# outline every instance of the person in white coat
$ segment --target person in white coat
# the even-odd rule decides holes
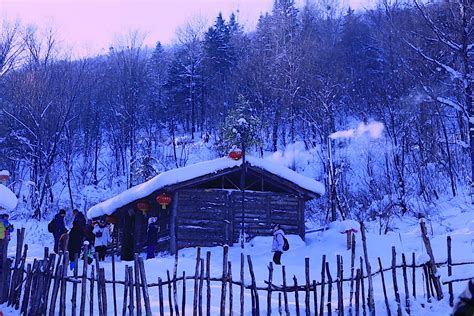
[[[111,241],[109,229],[105,220],[100,220],[99,222],[94,225],[93,233],[95,237],[94,245],[95,249],[98,253],[99,257],[99,261],[104,261],[105,259],[107,247],[108,243]]]
[[[273,261],[276,265],[280,265],[281,263],[281,256],[283,252],[284,240],[284,233],[280,226],[280,224],[275,224],[273,227],[273,233],[272,252],[274,253],[273,257]]]

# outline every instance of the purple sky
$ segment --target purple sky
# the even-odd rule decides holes
[[[273,0],[0,0],[0,19],[14,20],[18,19],[24,24],[34,24],[40,27],[52,27],[56,32],[63,47],[72,49],[75,55],[91,55],[106,51],[116,41],[118,36],[123,36],[134,30],[139,30],[146,35],[144,44],[154,46],[158,40],[166,44],[172,43],[176,33],[176,29],[190,19],[198,19],[206,21],[209,25],[213,22],[219,11],[223,13],[225,18],[233,11],[238,13],[239,21],[248,28],[254,28],[260,13],[271,9]],[[366,3],[371,0],[348,0],[353,7],[359,7],[361,3]],[[296,3],[304,3],[304,0],[297,0]]]

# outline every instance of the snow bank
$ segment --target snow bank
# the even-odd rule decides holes
[[[227,157],[216,159],[198,163],[184,167],[164,172],[146,182],[131,188],[123,192],[112,198],[91,207],[87,213],[88,218],[92,218],[104,215],[109,215],[119,208],[138,199],[143,198],[162,188],[209,174],[216,173],[222,170],[242,165],[242,160],[233,160]],[[262,169],[268,172],[281,177],[296,184],[302,188],[323,196],[325,190],[323,184],[315,180],[299,174],[283,166],[275,164],[270,161],[250,156],[246,156],[246,160],[251,166]]]
[[[357,233],[360,229],[360,225],[357,221],[353,220],[345,220],[343,221],[338,221],[332,222],[328,225],[329,229],[335,230],[340,233],[343,233],[349,230],[351,230]]]
[[[0,209],[10,210],[14,209],[17,206],[18,200],[14,193],[12,191],[2,184],[0,184]]]

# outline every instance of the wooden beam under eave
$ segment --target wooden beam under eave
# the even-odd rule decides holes
[[[179,196],[177,191],[174,192],[174,193],[171,212],[170,225],[170,253],[172,254],[176,254],[177,250],[177,233],[176,235],[177,228],[176,224],[177,210]]]

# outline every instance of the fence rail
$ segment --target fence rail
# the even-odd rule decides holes
[[[112,256],[112,279],[106,279],[104,267],[99,263],[97,255],[93,264],[89,265],[86,259],[75,258],[75,266],[72,275],[68,275],[68,253],[51,255],[46,247],[42,259],[35,258],[32,263],[27,263],[28,245],[23,245],[25,230],[21,229],[18,234],[15,258],[7,258],[3,253],[0,269],[0,302],[19,310],[21,315],[85,315],[87,310],[89,315],[152,315],[152,304],[156,314],[183,315],[192,312],[193,316],[214,315],[219,311],[220,315],[243,314],[250,311],[255,315],[276,313],[285,314],[323,315],[324,313],[342,315],[347,312],[351,315],[372,314],[375,309],[373,294],[373,278],[380,277],[387,314],[396,313],[400,315],[403,308],[410,315],[411,300],[422,296],[427,302],[443,296],[443,290],[448,290],[450,305],[454,302],[452,284],[471,279],[463,277],[442,282],[441,294],[436,287],[437,276],[432,267],[448,267],[448,277],[452,277],[452,266],[474,265],[474,262],[453,262],[451,254],[451,237],[447,238],[448,260],[443,262],[416,264],[414,252],[409,265],[403,253],[402,264],[397,264],[397,251],[392,247],[392,261],[390,267],[383,268],[382,260],[378,258],[379,267],[376,271],[368,273],[370,266],[362,257],[355,259],[355,238],[352,238],[350,277],[344,277],[343,257],[338,254],[334,271],[323,254],[319,281],[310,277],[310,258],[305,258],[305,276],[302,283],[294,276],[287,279],[285,266],[281,266],[282,284],[274,284],[276,269],[271,262],[268,267],[268,275],[263,284],[258,286],[251,256],[241,254],[239,272],[233,275],[232,266],[236,264],[229,261],[227,245],[223,247],[222,264],[222,277],[211,277],[211,251],[201,257],[201,248],[196,248],[195,271],[183,271],[183,275],[177,276],[179,259],[176,253],[173,271],[167,271],[165,280],[159,277],[156,283],[148,280],[143,259],[136,254],[133,262],[124,267],[124,280],[116,279],[116,257]],[[396,311],[389,303],[389,290],[392,290],[396,303]],[[247,268],[251,279],[245,279],[245,267]],[[82,271],[79,271],[79,261],[83,261]],[[391,278],[391,289],[387,286]],[[66,304],[67,298],[72,304]]]

